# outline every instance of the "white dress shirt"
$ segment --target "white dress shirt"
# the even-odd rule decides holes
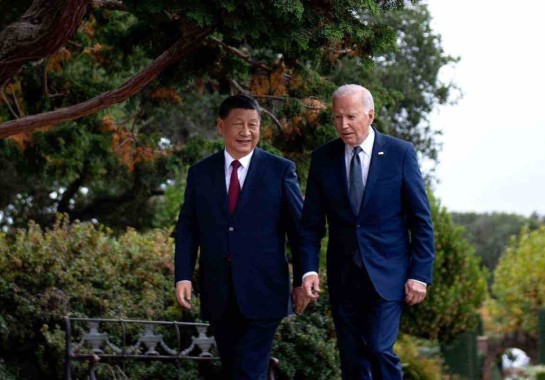
[[[238,169],[238,176],[241,189],[243,188],[244,182],[247,175],[250,162],[254,152],[254,149],[249,154],[243,157],[238,160],[241,165]],[[225,163],[225,172],[226,188],[228,192],[228,188],[229,190],[230,179],[233,168],[231,164],[235,159],[224,149]]]

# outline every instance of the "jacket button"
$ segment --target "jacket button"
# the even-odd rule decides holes
[[[229,230],[231,232],[235,231],[234,230],[234,227],[229,227],[228,231]]]
[[[356,227],[359,228],[361,227],[360,224],[357,224]]]

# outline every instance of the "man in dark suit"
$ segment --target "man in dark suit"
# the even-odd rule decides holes
[[[188,172],[184,203],[180,212],[175,234],[175,264],[176,298],[183,307],[189,309],[192,290],[192,279],[197,257],[199,258],[199,277],[202,318],[209,320],[215,336],[226,379],[249,380],[265,379],[274,334],[282,318],[288,315],[291,309],[289,268],[285,250],[285,241],[287,233],[294,258],[294,282],[293,295],[296,305],[296,312],[301,312],[308,300],[301,286],[301,274],[297,259],[298,230],[302,205],[302,199],[294,163],[256,148],[260,134],[260,109],[255,99],[242,95],[227,97],[220,106],[217,126],[225,144],[225,149],[193,165]]]
[[[324,145],[313,152],[301,224],[301,253],[303,276],[303,285],[309,297],[316,298],[319,291],[319,251],[327,220],[329,239],[327,251],[327,273],[330,299],[340,353],[342,376],[344,380],[377,379],[402,379],[400,360],[392,350],[397,338],[403,301],[412,306],[425,298],[427,285],[431,284],[434,255],[434,239],[429,205],[414,148],[410,143],[384,135],[371,127],[374,117],[373,97],[368,90],[358,85],[345,85],[336,90],[333,96],[334,123],[340,138]]]

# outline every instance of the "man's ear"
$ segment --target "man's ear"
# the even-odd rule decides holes
[[[370,121],[370,125],[374,120],[374,115],[375,117],[374,110],[375,109],[371,109],[368,113],[368,114]]]
[[[224,127],[224,121],[219,116],[217,119],[217,129],[220,134],[223,135]]]

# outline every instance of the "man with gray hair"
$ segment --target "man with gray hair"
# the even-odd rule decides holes
[[[374,119],[374,105],[371,93],[362,86],[350,84],[339,87],[333,94],[334,124],[340,138],[321,146],[313,152],[301,222],[301,251],[303,286],[309,297],[316,299],[320,291],[318,274],[320,245],[326,231],[326,220],[329,231],[329,239],[327,253],[327,271],[330,301],[336,329],[341,361],[342,379],[347,380],[374,379],[402,379],[400,360],[392,350],[398,334],[401,314],[404,303],[413,305],[425,300],[427,284],[431,284],[434,258],[434,239],[429,204],[413,146],[408,142],[381,134],[371,126]]]

